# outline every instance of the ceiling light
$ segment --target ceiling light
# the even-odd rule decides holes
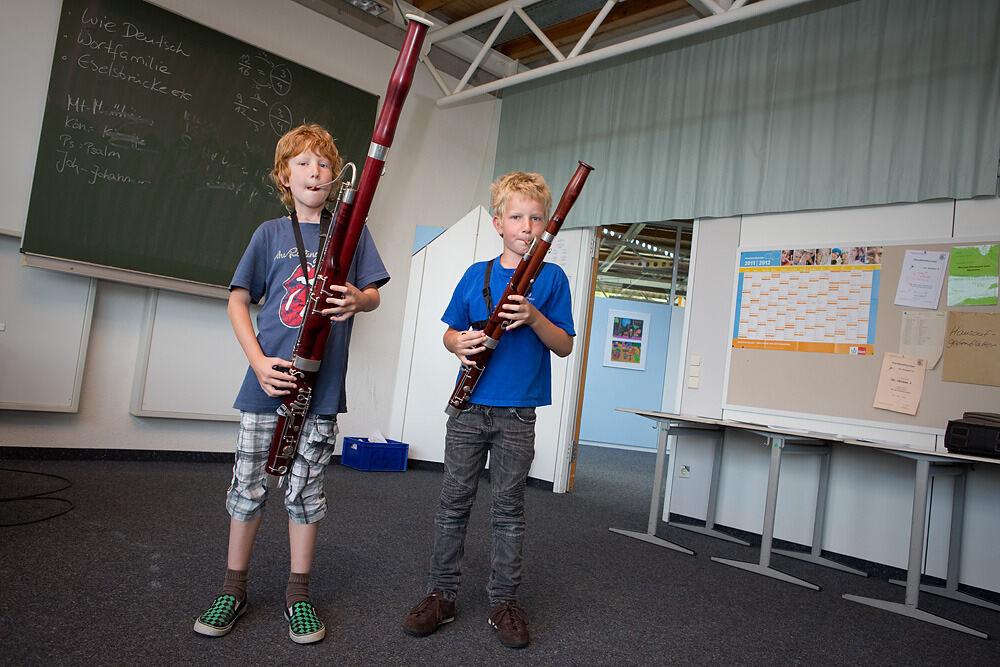
[[[385,12],[390,8],[374,0],[344,0],[348,3],[374,16],[378,16]]]

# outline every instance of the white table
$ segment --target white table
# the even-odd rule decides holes
[[[674,524],[679,527],[719,537],[724,535],[714,529],[715,503],[721,459],[721,443],[726,429],[737,429],[754,433],[766,439],[770,449],[770,462],[759,560],[755,562],[712,557],[713,561],[818,591],[819,586],[777,570],[770,563],[771,554],[776,553],[844,571],[866,576],[864,572],[821,557],[828,485],[830,446],[834,443],[865,447],[914,460],[916,464],[905,597],[903,603],[843,594],[845,599],[963,632],[986,639],[988,635],[977,630],[926,612],[917,608],[920,590],[1000,611],[998,606],[957,591],[965,492],[965,477],[970,463],[1000,464],[999,459],[913,450],[903,446],[863,441],[830,434],[806,432],[735,421],[659,412],[618,408],[656,421],[662,425],[659,442],[648,530],[645,534],[617,529],[610,530],[688,553],[694,552],[655,537],[655,528],[662,515],[666,461],[665,446],[667,435],[696,435],[717,434],[706,524],[705,528]],[[772,546],[778,484],[782,454],[822,455],[811,550],[808,554],[776,549]],[[949,541],[948,578],[945,587],[920,586],[921,558],[926,537],[926,518],[929,481],[932,477],[947,475],[956,477]]]

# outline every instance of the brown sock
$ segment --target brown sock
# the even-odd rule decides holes
[[[309,602],[309,597],[308,591],[309,587],[310,573],[301,574],[292,572],[289,576],[288,582],[286,588],[286,607],[290,608],[297,602]]]
[[[228,594],[234,596],[239,604],[246,598],[247,588],[247,570],[235,570],[227,569],[221,594],[224,595]]]

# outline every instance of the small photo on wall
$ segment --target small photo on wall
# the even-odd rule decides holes
[[[634,370],[644,370],[645,366],[649,324],[651,317],[649,313],[639,313],[611,310],[608,314],[606,344],[603,365]]]

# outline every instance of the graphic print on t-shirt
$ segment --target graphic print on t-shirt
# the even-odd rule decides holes
[[[309,265],[309,281],[304,277],[301,265],[297,265],[291,275],[283,284],[285,292],[278,309],[279,318],[283,325],[290,328],[298,328],[302,324],[307,305],[309,285],[313,277],[313,267]]]

